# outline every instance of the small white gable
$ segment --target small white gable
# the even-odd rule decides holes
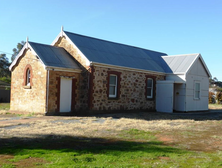
[[[171,80],[175,78],[175,79],[179,77],[180,79],[185,80],[186,77],[185,77],[187,73],[202,74],[206,76],[211,77],[211,75],[201,55],[202,54],[187,54],[185,55],[164,56],[161,56],[168,65],[172,71],[172,73],[169,73],[168,76]]]

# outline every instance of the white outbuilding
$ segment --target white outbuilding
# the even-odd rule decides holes
[[[211,75],[201,55],[202,54],[189,54],[185,55],[163,56],[162,57],[171,69],[171,72],[167,73],[166,80],[162,81],[157,81],[156,90],[156,110],[160,112],[168,112],[179,111],[183,112],[194,111],[204,111],[208,110],[209,79]]]

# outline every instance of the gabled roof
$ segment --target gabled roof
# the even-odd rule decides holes
[[[71,69],[80,70],[79,66],[76,63],[73,57],[64,49],[60,47],[56,47],[54,46],[48,45],[32,42],[27,42],[24,46],[23,48],[12,63],[9,68],[11,70],[12,68],[17,62],[19,58],[20,57],[21,57],[25,49],[30,48],[33,53],[38,57],[36,58],[41,60],[40,61],[44,64],[45,68],[52,68],[67,69]]]
[[[166,72],[168,73],[179,74],[186,74],[190,69],[193,64],[194,64],[199,58],[209,77],[211,77],[211,75],[201,55],[202,54],[196,53],[198,54],[192,54],[180,55],[166,56],[162,56],[162,57],[168,65],[172,71]]]
[[[29,42],[29,43],[35,51],[36,53],[40,58],[44,64],[45,66],[50,67],[70,68],[71,69],[80,69],[79,67],[74,60],[74,59],[64,48],[52,46],[51,45],[47,45],[31,42]]]
[[[135,69],[163,73],[170,71],[168,66],[161,57],[167,54],[140,48],[122,44],[117,43],[103,40],[91,37],[81,35],[65,31],[62,30],[59,36],[64,36],[76,46],[81,52],[92,64],[99,63],[99,64],[115,66]],[[59,37],[57,39],[51,44],[55,44]]]

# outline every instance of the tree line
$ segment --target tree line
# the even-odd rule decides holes
[[[11,79],[11,74],[9,70],[9,67],[11,63],[15,58],[16,57],[23,47],[25,43],[24,41],[20,41],[22,42],[18,43],[16,48],[13,48],[13,53],[11,57],[11,61],[9,61],[5,53],[1,53],[0,56],[0,80],[6,82],[6,83],[10,83]]]

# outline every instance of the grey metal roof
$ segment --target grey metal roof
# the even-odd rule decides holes
[[[171,71],[167,64],[166,63],[162,58],[161,56],[167,55],[164,53],[158,52],[144,49],[127,45],[112,42],[94,38],[76,34],[65,31],[64,32],[69,38],[80,50],[88,59],[89,61],[97,63],[107,64],[126,67],[152,71],[161,72]]]
[[[182,55],[168,56],[164,56],[162,57],[168,65],[173,72],[174,74],[181,73],[186,73],[199,54],[188,54],[186,55]],[[168,72],[166,73],[170,73],[172,72]]]
[[[80,69],[78,65],[76,63],[73,57],[64,49],[60,47],[57,47],[49,45],[42,44],[31,42],[29,42],[29,43],[33,49],[40,58],[44,64],[46,66],[62,68],[79,69]]]

